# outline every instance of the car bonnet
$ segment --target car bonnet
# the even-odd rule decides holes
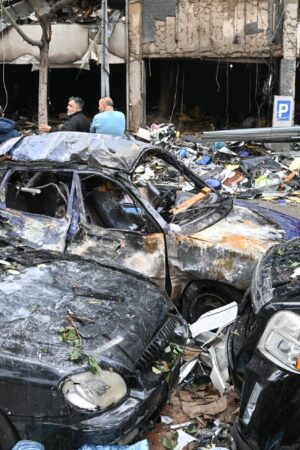
[[[74,362],[70,360],[71,341],[61,341],[62,331],[72,326],[82,341],[81,354],[94,355],[97,359],[106,358],[119,365],[132,369],[154,334],[165,320],[168,312],[173,306],[160,292],[156,286],[141,276],[136,276],[131,273],[73,257],[40,256],[31,252],[22,255],[15,252],[8,261],[1,260],[0,287],[1,310],[0,331],[1,358],[12,356],[56,367],[61,371],[69,372],[73,368],[79,368],[87,364],[83,357]],[[21,259],[23,264],[15,263]]]
[[[300,220],[296,218],[283,213],[272,210],[253,203],[248,202],[239,200],[235,200],[235,204],[238,205],[243,206],[253,211],[255,211],[266,219],[271,223],[278,225],[285,233],[285,239],[291,239],[300,236]]]

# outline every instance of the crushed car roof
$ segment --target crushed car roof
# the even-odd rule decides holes
[[[0,158],[9,155],[13,161],[31,162],[48,161],[58,163],[77,163],[116,169],[128,172],[133,169],[136,161],[145,150],[150,147],[149,145],[131,138],[80,132],[55,132],[48,134],[36,135],[11,139],[3,143],[0,147]]]

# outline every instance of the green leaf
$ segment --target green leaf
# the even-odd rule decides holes
[[[30,307],[28,308],[31,314],[33,314],[37,309],[38,305],[36,304],[32,304],[28,306]]]
[[[174,351],[176,351],[176,354],[181,353],[184,351],[184,347],[178,344],[173,344],[174,346]]]
[[[290,267],[298,267],[300,264],[300,262],[295,262],[291,264]]]
[[[162,370],[161,369],[154,366],[152,366],[152,372],[156,374],[161,374],[162,372]]]
[[[72,348],[69,352],[69,357],[71,361],[78,361],[80,359],[81,355],[80,351],[76,348]]]
[[[164,447],[168,450],[172,450],[174,449],[176,445],[174,446],[170,439],[167,436],[163,435],[161,439],[161,442]]]
[[[86,355],[88,360],[88,364],[89,368],[93,374],[95,374],[100,373],[102,369],[101,368],[96,361],[94,357],[87,355]]]
[[[165,353],[170,353],[171,351],[171,346],[167,346],[164,350]]]
[[[165,379],[168,384],[170,383],[171,373],[172,372],[168,372],[167,374],[166,372]]]

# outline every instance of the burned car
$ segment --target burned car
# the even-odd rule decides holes
[[[158,413],[178,375],[182,349],[187,336],[187,327],[183,318],[177,312],[174,305],[158,288],[155,284],[142,276],[126,269],[122,270],[78,257],[44,252],[2,248],[0,252],[0,296],[1,300],[0,355],[0,426],[6,426],[1,431],[1,450],[9,450],[16,435],[23,439],[30,439],[43,443],[47,449],[75,449],[86,443],[100,444],[125,443],[134,439],[153,415]],[[163,363],[164,370],[158,370]]]
[[[230,330],[228,338],[228,358],[231,377],[241,397],[241,404],[239,418],[233,430],[233,436],[238,450],[295,450],[300,448],[299,416],[300,376],[300,240],[296,239],[284,244],[276,245],[267,251],[255,270],[251,288],[241,303],[236,320]]]
[[[168,152],[138,141],[124,138],[84,133],[59,132],[47,135],[33,136],[8,141],[0,147],[1,162],[0,170],[0,238],[16,245],[24,245],[37,249],[49,249],[127,267],[145,274],[167,291],[173,301],[182,308],[184,315],[192,322],[206,311],[239,298],[250,283],[253,269],[263,253],[273,244],[300,235],[300,220],[262,208],[258,211],[253,211],[254,205],[234,205],[232,199],[224,197],[209,187],[197,176]]]

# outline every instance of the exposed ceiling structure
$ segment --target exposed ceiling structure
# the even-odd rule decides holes
[[[52,36],[49,53],[49,66],[53,68],[74,68],[89,69],[89,61],[93,60],[101,64],[102,47],[101,42],[101,1],[82,2],[63,8],[56,16],[52,23]],[[21,64],[32,64],[33,70],[38,69],[39,65],[39,48],[28,44],[19,34],[14,27],[9,24],[3,17],[0,21],[0,63]],[[109,59],[109,64],[121,64],[125,62],[125,27],[125,18],[122,10],[109,8],[108,13]],[[27,0],[23,0],[15,2],[3,2],[23,32],[35,40],[39,40],[41,36],[41,28],[35,13]],[[123,6],[123,0],[110,0],[108,4],[117,7]],[[40,0],[41,7],[48,2]]]

